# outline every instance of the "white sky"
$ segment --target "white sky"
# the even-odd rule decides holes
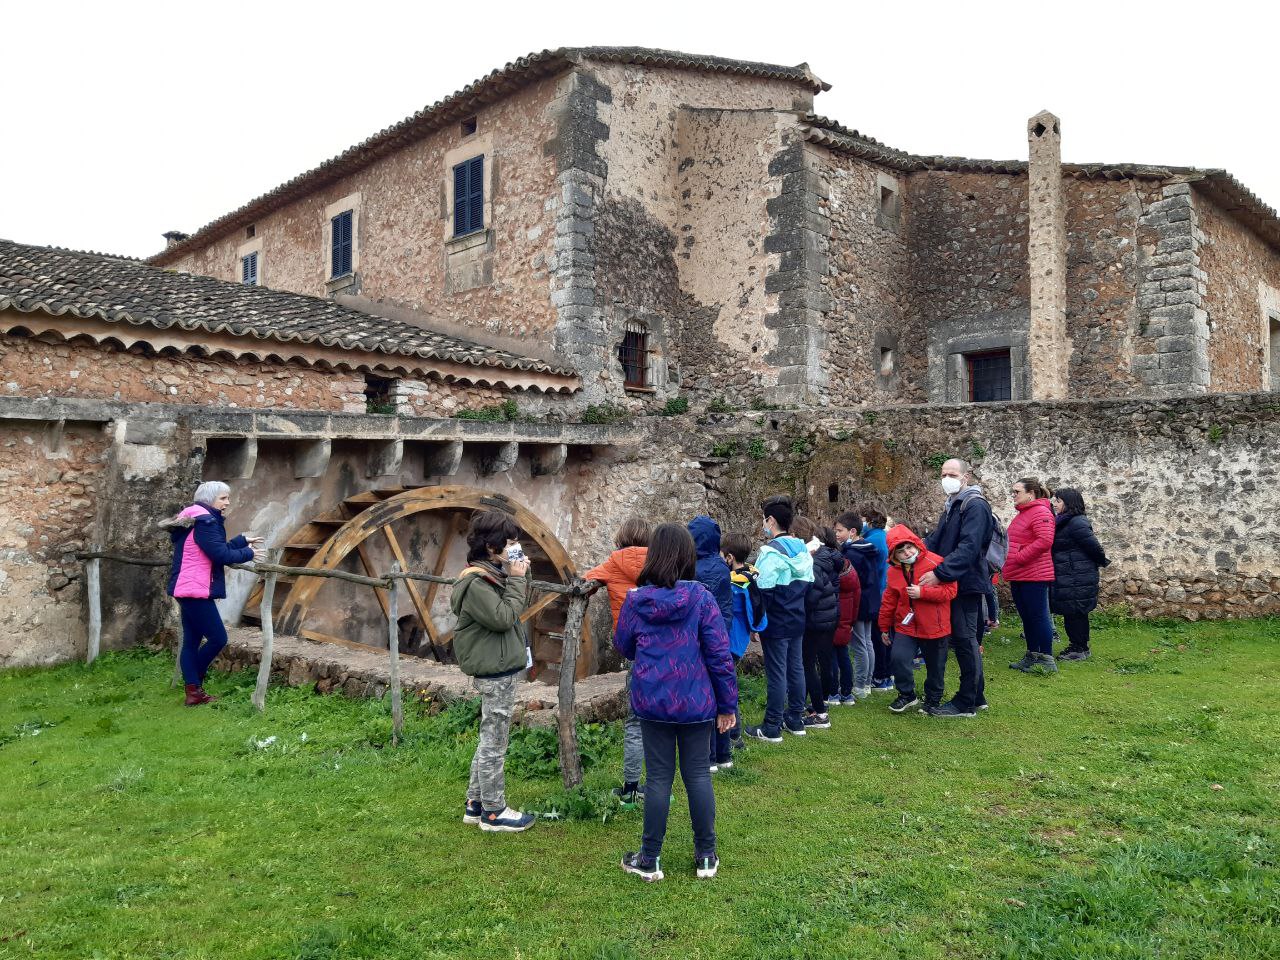
[[[1046,107],[1062,117],[1065,161],[1124,161],[1227,168],[1272,207],[1280,204],[1280,113],[1277,102],[1279,8],[1267,2],[1121,3],[736,2],[487,2],[460,18],[445,14],[446,4],[360,2],[152,3],[6,0],[0,8],[4,105],[0,131],[0,238],[145,257],[161,248],[166,229],[191,231],[523,54],[557,46],[639,45],[786,64],[805,62],[834,89],[817,97],[815,110],[902,150],[1001,159],[1025,158],[1025,119]]]

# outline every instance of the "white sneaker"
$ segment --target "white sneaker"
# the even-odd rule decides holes
[[[532,814],[528,814],[506,807],[502,812],[483,811],[480,821],[480,830],[490,832],[522,832],[532,827],[536,819]]]
[[[711,772],[715,773],[725,770],[732,769],[734,765],[732,761],[725,761],[711,766]]]

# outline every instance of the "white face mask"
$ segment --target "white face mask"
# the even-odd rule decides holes
[[[952,496],[961,490],[964,482],[958,478],[950,476],[943,476],[940,482],[944,491],[948,496]]]
[[[917,549],[913,548],[903,549],[900,555],[900,562],[907,565],[913,565],[919,557],[919,553]]]

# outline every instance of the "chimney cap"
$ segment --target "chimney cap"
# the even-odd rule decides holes
[[[190,238],[190,234],[176,230],[171,230],[163,234],[163,237],[166,241],[166,246],[171,247],[185,241]]]
[[[1034,139],[1041,139],[1050,129],[1055,136],[1060,136],[1060,119],[1054,114],[1047,110],[1042,110],[1027,121],[1029,136]]]

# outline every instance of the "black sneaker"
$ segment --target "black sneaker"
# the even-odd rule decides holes
[[[776,744],[784,742],[780,731],[775,734],[769,734],[763,726],[754,726],[745,728],[744,735],[745,739],[761,741],[768,743]]]
[[[936,715],[941,708],[940,704],[935,704],[925,703],[919,707],[919,712],[931,716]]]
[[[1089,659],[1091,655],[1091,651],[1087,648],[1081,649],[1073,648],[1069,648],[1058,655],[1058,661],[1083,661]]]
[[[731,740],[731,749],[736,752],[746,748],[746,743],[743,736],[739,735]]]
[[[714,853],[709,855],[701,856],[695,858],[695,868],[697,878],[702,879],[714,878],[718,870],[718,857]]]
[[[463,823],[472,825],[479,824],[483,813],[483,808],[480,801],[465,800]]]
[[[805,724],[802,717],[801,724],[798,728],[794,728],[784,722],[783,729],[786,732],[796,736],[805,736],[807,732],[805,728]]]
[[[481,831],[496,832],[522,832],[533,826],[536,818],[531,814],[523,813],[507,807],[500,811],[484,811],[479,823]]]
[[[803,719],[803,723],[806,730],[811,729],[829,729],[831,726],[830,718],[828,713],[808,713]]]
[[[889,707],[892,712],[901,713],[906,711],[920,702],[918,698],[913,694],[901,694],[897,698]]]
[[[972,710],[968,711],[962,710],[955,705],[954,702],[949,702],[939,707],[935,708],[931,713],[932,716],[953,718],[972,718],[976,716],[976,711]]]
[[[636,784],[625,783],[620,787],[614,788],[613,793],[619,800],[620,805],[623,809],[632,810],[636,808],[637,804],[643,797],[643,788]]]
[[[660,858],[651,858],[637,852],[628,852],[623,857],[620,864],[623,870],[636,875],[649,882],[655,882],[663,879],[664,875],[660,867]]]

